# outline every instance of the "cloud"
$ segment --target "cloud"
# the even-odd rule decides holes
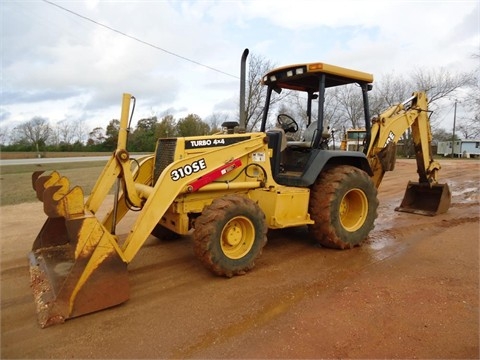
[[[0,124],[7,123],[7,121],[10,116],[10,112],[4,109],[0,108]]]
[[[6,1],[2,2],[2,29],[4,50],[2,59],[3,87],[1,117],[14,122],[27,120],[36,115],[44,116],[55,122],[64,119],[85,119],[90,124],[105,126],[113,118],[119,116],[121,94],[126,91],[137,97],[137,118],[169,112],[178,117],[193,113],[205,118],[215,111],[238,112],[240,58],[244,47],[277,65],[304,62],[322,61],[373,73],[377,77],[386,72],[407,72],[422,66],[446,66],[461,70],[472,69],[477,65],[469,56],[476,50],[478,54],[479,32],[479,6],[477,1],[440,2],[436,1],[310,1],[306,0],[286,1],[180,1],[104,2],[96,0],[51,3],[44,1],[30,2]]]

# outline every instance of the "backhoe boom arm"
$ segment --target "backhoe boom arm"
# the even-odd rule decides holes
[[[376,186],[378,188],[386,171],[394,170],[396,145],[405,133],[410,129],[414,145],[419,183],[437,184],[437,173],[440,168],[440,164],[433,160],[430,145],[432,138],[428,113],[428,101],[425,92],[415,92],[412,97],[401,103],[393,106],[388,109],[377,118],[372,121],[371,139],[366,154],[374,173],[373,179]],[[411,102],[410,108],[405,108],[405,104]]]

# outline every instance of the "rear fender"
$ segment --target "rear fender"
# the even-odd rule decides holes
[[[314,183],[321,172],[326,168],[337,165],[350,165],[358,168],[366,172],[370,176],[374,175],[366,157],[362,152],[350,151],[340,151],[328,150],[312,149],[310,155],[302,173],[301,176],[295,176],[279,173],[275,180],[282,185],[290,186],[309,187]]]

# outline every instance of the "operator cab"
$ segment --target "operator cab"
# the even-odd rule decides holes
[[[315,169],[319,164],[324,165],[328,162],[335,161],[334,157],[344,157],[351,155],[344,153],[336,155],[328,146],[330,134],[325,113],[326,89],[354,84],[358,86],[363,102],[363,107],[368,141],[370,134],[368,92],[372,89],[373,75],[366,73],[323,63],[308,63],[277,68],[265,74],[262,80],[262,84],[267,86],[267,92],[261,127],[261,131],[265,133],[267,124],[276,108],[271,104],[280,104],[280,109],[287,109],[292,106],[287,102],[288,95],[279,96],[285,89],[304,101],[302,108],[305,109],[306,128],[302,136],[293,141],[288,141],[284,151],[276,151],[282,148],[281,143],[282,135],[280,130],[274,129],[267,131],[269,138],[269,145],[272,149],[272,167],[275,179],[278,183],[291,186],[308,186],[313,183],[318,173]],[[298,133],[300,127],[297,120],[291,114],[281,113],[276,119],[287,136]]]

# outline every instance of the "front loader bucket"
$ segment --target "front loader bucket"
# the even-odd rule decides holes
[[[128,300],[129,292],[127,265],[121,258],[116,238],[106,230],[93,214],[85,213],[83,191],[78,187],[68,190],[68,180],[54,172],[46,177],[36,172],[32,177],[33,185],[38,197],[44,204],[44,210],[48,217],[36,239],[29,255],[31,280],[31,285],[35,301],[39,324],[42,328],[63,322],[67,319],[114,306]]]
[[[447,184],[435,184],[431,185],[427,183],[409,182],[406,189],[401,205],[395,209],[396,211],[413,213],[423,215],[432,216],[447,212],[450,206],[451,200],[451,193]]]

